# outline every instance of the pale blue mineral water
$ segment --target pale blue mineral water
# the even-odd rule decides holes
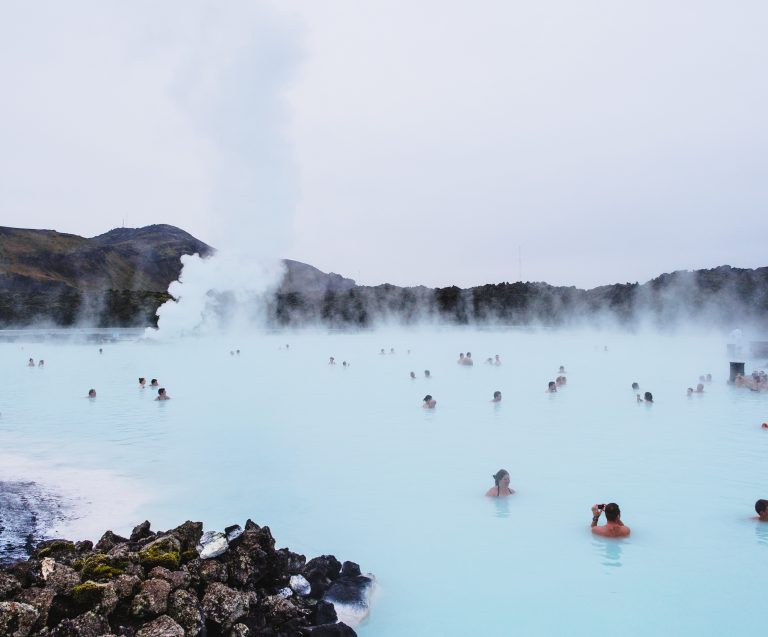
[[[356,629],[362,637],[425,636],[592,635],[620,630],[623,635],[721,635],[757,632],[763,624],[768,525],[753,521],[755,499],[768,497],[768,432],[759,428],[768,417],[768,396],[729,386],[725,337],[718,335],[635,336],[593,332],[428,329],[356,333],[289,332],[156,343],[132,341],[98,344],[1,343],[0,445],[1,479],[35,479],[64,496],[70,519],[54,531],[74,539],[97,538],[107,527],[123,535],[145,518],[161,530],[192,518],[212,530],[251,519],[271,528],[278,544],[310,556],[331,553],[377,575],[378,586],[369,618]],[[617,501],[633,535],[624,541],[593,538],[589,530],[592,503]],[[483,497],[499,468],[508,469],[516,496],[501,500]],[[153,389],[138,389],[138,377],[157,378],[173,400],[156,403]],[[544,392],[564,365],[568,384],[554,396]],[[656,398],[650,407],[636,403],[633,380]],[[706,372],[714,376],[703,395],[685,396]],[[458,354],[470,350],[476,362],[472,369],[456,365]],[[421,409],[426,393],[438,400],[436,410]],[[44,369],[25,367],[29,356],[47,361]],[[495,389],[504,395],[500,405],[489,402]],[[94,401],[84,398],[91,386],[99,393]],[[498,353],[502,366],[483,364]],[[747,360],[747,372],[766,361]]]

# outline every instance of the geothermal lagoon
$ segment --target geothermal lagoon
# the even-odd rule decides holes
[[[768,432],[759,425],[768,418],[767,395],[730,386],[726,334],[627,335],[614,332],[425,328],[358,332],[256,332],[238,336],[144,340],[129,332],[105,344],[26,338],[0,343],[0,362],[4,380],[0,410],[0,480],[32,480],[59,499],[61,513],[46,535],[96,540],[107,528],[124,535],[145,518],[159,531],[193,518],[212,531],[250,519],[270,527],[278,544],[311,557],[331,553],[377,575],[377,587],[369,617],[355,629],[360,636],[585,635],[620,627],[623,634],[720,635],[760,630],[764,593],[764,564],[768,556],[768,525],[753,520],[755,499],[768,497]],[[632,537],[618,541],[592,537],[589,528],[592,503],[617,501]],[[515,496],[501,500],[483,497],[499,467],[509,470]],[[173,399],[157,403],[153,389],[138,389],[139,377],[156,378]],[[544,391],[563,365],[568,384],[553,395]],[[654,394],[654,405],[637,404],[631,382]],[[685,396],[707,372],[713,376],[702,395]],[[471,351],[476,364],[471,368],[456,365],[458,354]],[[438,400],[435,410],[421,409],[426,393]],[[745,358],[747,374],[767,361]],[[27,358],[45,359],[45,368],[27,368]],[[483,364],[498,353],[502,366]],[[503,394],[500,404],[489,402],[497,389]],[[90,387],[98,390],[95,401],[85,397]]]

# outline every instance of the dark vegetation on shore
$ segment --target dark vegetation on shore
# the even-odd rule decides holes
[[[684,321],[700,322],[725,327],[751,322],[762,323],[768,314],[768,268],[742,269],[725,266],[707,270],[681,271],[662,275],[646,283],[613,284],[586,290],[534,282],[498,283],[463,289],[454,286],[442,288],[355,285],[354,281],[295,261],[285,260],[286,274],[277,291],[268,300],[267,321],[274,326],[324,325],[330,327],[367,327],[383,321],[409,325],[424,321],[452,324],[484,324],[568,326],[587,321],[634,327],[644,320],[661,327]],[[136,229],[119,228],[90,239],[44,230],[25,230],[0,227],[0,327],[49,326],[141,327],[157,325],[156,309],[169,298],[168,285],[179,277],[182,254],[211,255],[214,249],[181,230],[165,224]],[[225,293],[215,295],[218,307],[225,314],[231,298]]]
[[[337,620],[336,608],[351,606],[366,611],[372,579],[362,574],[353,562],[340,563],[334,556],[324,555],[310,560],[285,548],[277,549],[269,528],[247,521],[243,530],[237,525],[227,528],[226,533],[203,534],[203,523],[188,521],[174,529],[159,533],[152,532],[148,521],[136,526],[128,539],[107,531],[95,545],[90,541],[49,540],[39,544],[28,559],[0,568],[0,635],[19,637],[98,637],[104,635],[131,637],[355,637],[354,629]]]

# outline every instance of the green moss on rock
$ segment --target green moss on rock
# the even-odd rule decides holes
[[[127,565],[126,560],[111,560],[106,554],[95,554],[84,559],[80,570],[82,579],[87,580],[102,581],[112,579],[124,573],[124,570]]]
[[[74,587],[73,592],[73,599],[75,603],[82,607],[92,607],[101,601],[106,586],[90,580]]]
[[[179,541],[175,538],[171,536],[166,536],[154,541],[144,547],[139,553],[140,562],[145,568],[150,569],[156,566],[161,566],[175,571],[179,567],[181,558],[181,546]]]
[[[37,557],[42,558],[49,557],[56,554],[64,552],[76,551],[75,544],[71,542],[62,540],[56,540],[37,552]]]

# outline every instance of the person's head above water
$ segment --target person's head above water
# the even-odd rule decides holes
[[[430,370],[426,369],[428,370],[424,370],[424,373],[425,377],[429,378],[430,376]]]
[[[633,382],[632,385],[632,389],[635,390],[639,390],[639,384],[637,382]]]
[[[552,392],[556,392],[557,390],[556,384],[555,381],[549,381],[547,391]]]
[[[645,402],[653,403],[653,396],[651,392],[647,391],[644,394],[644,398]]]
[[[764,499],[758,499],[755,504],[755,510],[758,516],[761,521],[768,521],[768,500]]]
[[[411,371],[410,373],[410,377],[411,379],[415,379],[416,377],[415,372]]]
[[[154,379],[151,379],[151,386],[158,386],[159,384],[156,378],[152,378]]]
[[[492,476],[494,480],[494,486],[487,491],[485,495],[492,497],[505,497],[514,494],[514,490],[509,487],[510,479],[508,470],[501,469]]]
[[[618,520],[621,512],[618,504],[614,503],[609,503],[605,505],[604,512],[607,520],[610,522],[614,522]]]
[[[497,390],[493,394],[493,401],[496,402],[500,402],[502,398],[502,396],[501,392]]]
[[[429,394],[424,397],[423,402],[423,407],[428,408],[434,408],[436,405],[436,400]]]
[[[92,388],[93,389],[89,389],[88,393],[88,397],[93,398],[97,397],[96,396],[96,390]]]
[[[704,387],[703,383],[699,383],[698,385],[697,383],[696,393],[703,393],[704,391]]]

